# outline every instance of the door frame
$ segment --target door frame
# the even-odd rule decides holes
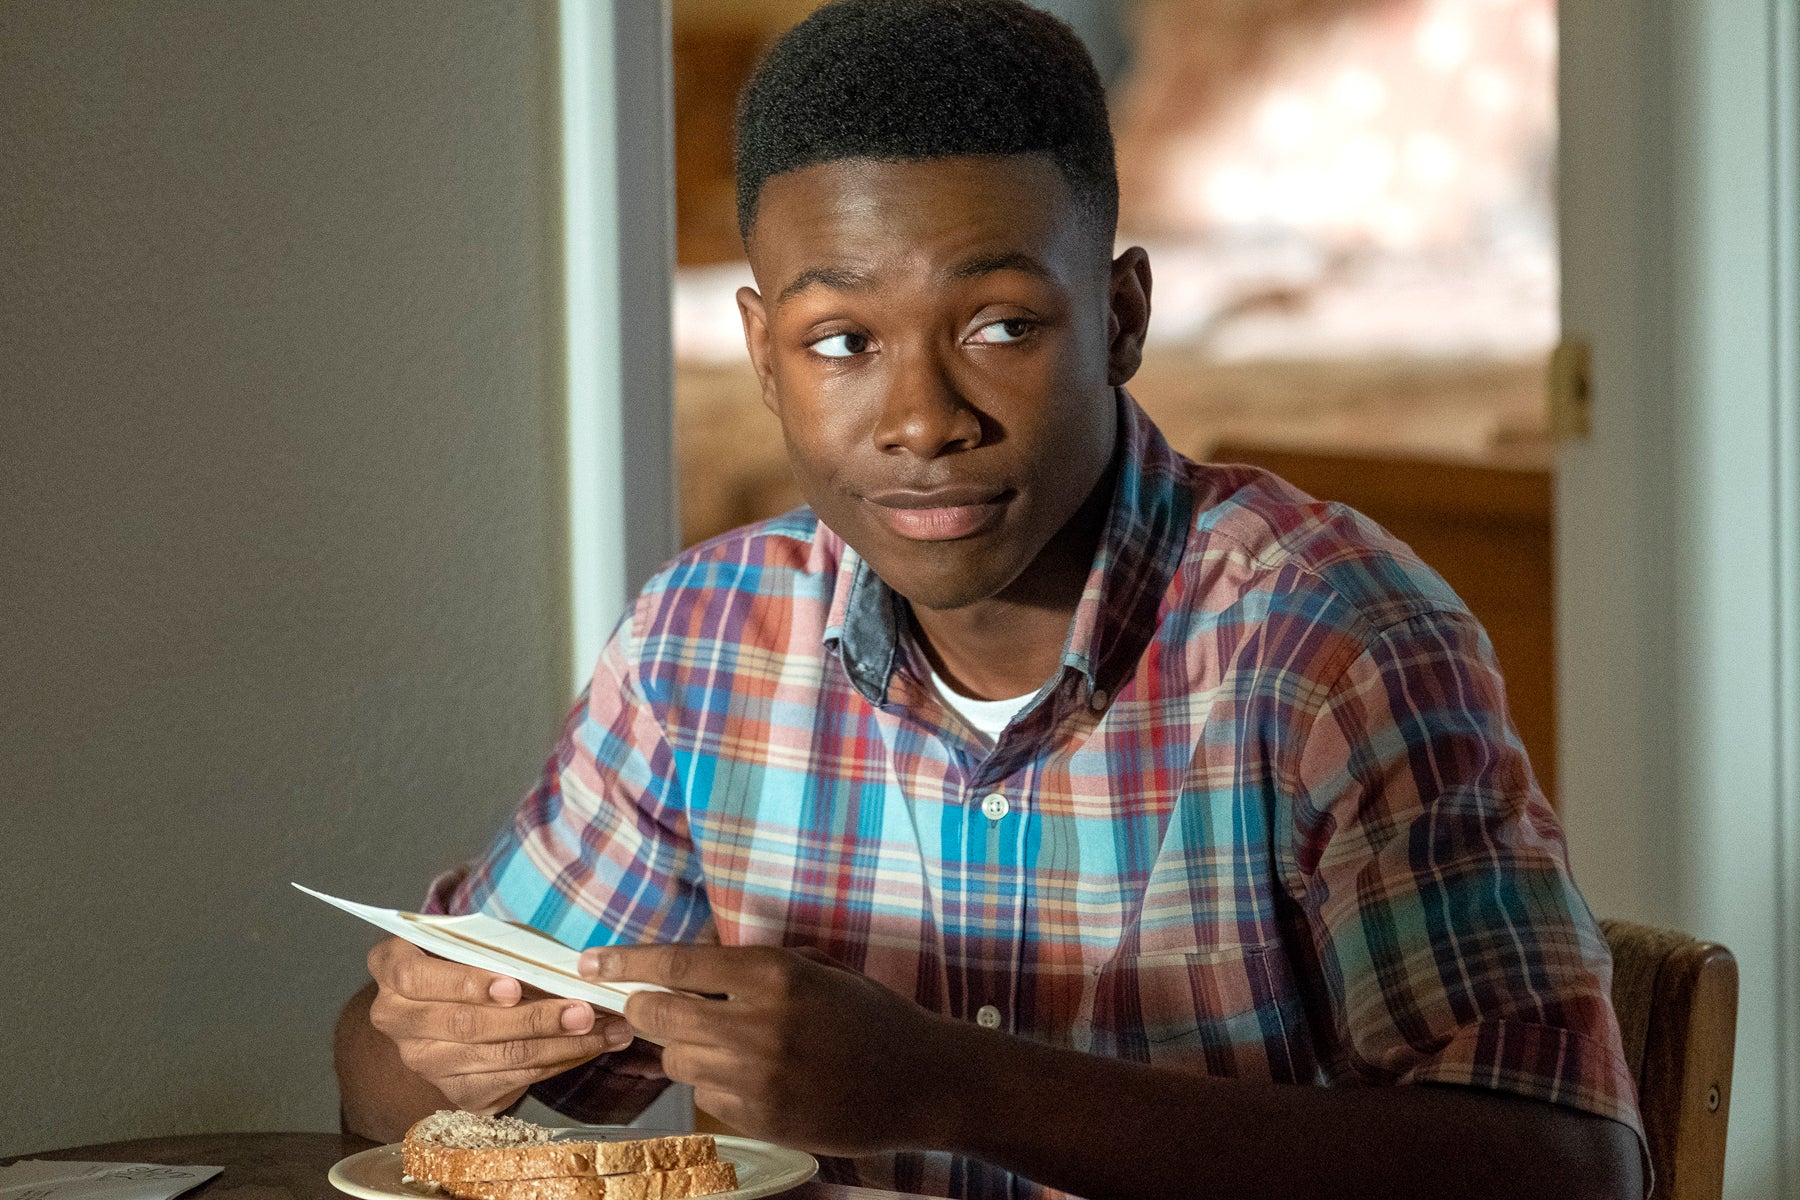
[[[667,0],[636,0],[628,5],[591,0],[555,0],[559,53],[566,384],[566,498],[571,677],[577,690],[587,683],[606,638],[632,596],[679,547],[673,440],[674,418],[671,300],[674,263],[672,58],[670,9]]]
[[[1679,928],[1728,945],[1738,957],[1741,985],[1726,1194],[1775,1197],[1800,1190],[1800,950],[1800,484],[1800,270],[1795,107],[1800,51],[1793,0],[1563,0],[1560,16],[1562,307],[1565,336],[1592,343],[1593,434],[1558,451],[1557,477],[1559,741],[1563,810],[1577,876],[1597,911]]]

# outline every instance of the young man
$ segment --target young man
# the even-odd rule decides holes
[[[694,1084],[698,1104],[748,1133],[848,1159],[831,1170],[889,1187],[961,1196],[1587,1196],[1641,1195],[1637,1113],[1609,1003],[1607,950],[1568,874],[1561,835],[1525,763],[1484,633],[1444,583],[1374,525],[1252,470],[1194,465],[1173,452],[1127,394],[1149,321],[1150,269],[1141,249],[1112,256],[1117,194],[1102,90],[1069,30],[1014,0],[839,0],[791,31],[748,85],[739,117],[740,216],[758,289],[739,293],[749,351],[811,507],[687,551],[648,585],[614,635],[540,783],[484,858],[434,890],[433,905],[520,919],[581,947],[595,976],[661,982],[697,995],[634,997],[623,1022],[387,941],[370,954],[375,983],[345,1009],[337,1049],[350,1126],[384,1140],[443,1103],[491,1113],[533,1092],[562,1110],[592,1117],[674,1079]]]

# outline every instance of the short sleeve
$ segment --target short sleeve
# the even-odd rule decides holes
[[[1315,951],[1311,989],[1330,1001],[1322,1014],[1328,1069],[1364,1083],[1452,1083],[1528,1096],[1615,1119],[1643,1134],[1609,996],[1611,963],[1604,939],[1570,875],[1562,831],[1533,777],[1506,712],[1503,686],[1486,635],[1467,613],[1441,612],[1416,617],[1379,633],[1330,687],[1301,748],[1288,869]]]
[[[457,913],[479,911],[532,926],[577,949],[604,944],[704,940],[710,936],[711,916],[668,743],[636,679],[628,617],[604,647],[592,680],[571,713],[540,778],[486,852],[460,873],[438,880],[427,903],[435,911]]]

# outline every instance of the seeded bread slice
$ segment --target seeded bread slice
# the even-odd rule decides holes
[[[486,1117],[443,1109],[409,1128],[402,1145],[403,1173],[414,1179],[442,1184],[494,1182],[671,1170],[717,1162],[716,1143],[709,1135],[690,1135],[620,1142],[552,1141],[552,1130],[510,1117]]]
[[[738,1186],[734,1165],[726,1160],[669,1170],[599,1176],[468,1182],[442,1185],[445,1193],[456,1200],[683,1200],[731,1190]]]
[[[453,1110],[441,1110],[412,1125],[401,1144],[403,1173],[413,1179],[441,1183],[455,1180],[512,1179],[594,1173],[590,1144],[552,1142],[553,1130],[510,1117],[485,1117]]]
[[[716,1143],[711,1134],[679,1135],[632,1141],[580,1143],[593,1154],[595,1173],[602,1176],[624,1173],[663,1172],[718,1163]]]

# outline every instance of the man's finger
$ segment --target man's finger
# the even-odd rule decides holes
[[[441,1089],[460,1108],[485,1115],[494,1115],[519,1098],[519,1093],[533,1084],[552,1077],[562,1071],[533,1070],[443,1079]],[[580,1065],[572,1062],[567,1069]]]
[[[439,1001],[507,1006],[517,1004],[523,995],[523,989],[517,980],[496,973],[454,963],[432,956],[399,938],[387,938],[370,950],[368,963],[371,974],[379,984],[400,995],[415,1001]]]
[[[663,1072],[667,1078],[696,1087],[735,1095],[743,1082],[739,1058],[728,1049],[708,1046],[681,1045],[665,1048],[663,1055]]]
[[[694,1045],[730,1046],[739,1040],[740,1014],[719,1001],[696,996],[645,991],[634,994],[627,1000],[625,1016],[632,1030],[667,1046],[678,1043]]]
[[[537,1000],[510,1007],[488,1005],[411,1001],[397,996],[387,1023],[404,1029],[408,1036],[468,1044],[486,1044],[531,1038],[560,1038],[594,1034],[620,1046],[628,1044],[633,1034],[628,1024],[620,1018],[596,1012],[585,1002],[555,999]]]
[[[408,1065],[415,1071],[435,1080],[489,1075],[498,1076],[521,1072],[530,1074],[536,1079],[548,1078],[605,1053],[610,1048],[601,1037],[590,1035],[563,1039],[526,1039],[486,1044],[460,1044],[431,1041],[414,1043]]]
[[[684,991],[734,996],[765,989],[785,967],[784,962],[793,959],[787,952],[771,947],[730,947],[714,945],[660,944],[645,946],[598,947],[583,951],[579,963],[583,976],[603,980],[646,982]]]

